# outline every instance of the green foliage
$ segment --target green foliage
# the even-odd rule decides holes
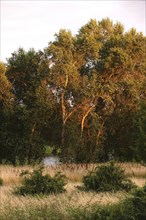
[[[0,186],[4,185],[3,184],[3,180],[0,176]]]
[[[13,86],[13,92],[17,101],[30,107],[34,107],[35,97],[36,90],[40,84],[42,79],[48,74],[48,72],[47,63],[45,66],[43,60],[41,60],[43,54],[41,52],[37,52],[33,49],[30,49],[27,53],[23,48],[19,48],[17,52],[16,50],[8,60],[7,59],[8,64],[8,68],[6,74]]]
[[[141,160],[145,161],[145,107],[143,106],[139,112],[140,103],[144,102],[146,94],[145,49],[146,37],[139,33],[133,28],[126,33],[122,24],[118,23],[114,24],[108,17],[99,21],[91,19],[87,24],[83,25],[74,37],[70,31],[62,29],[55,36],[54,41],[50,42],[44,51],[36,52],[33,48],[26,51],[22,48],[12,53],[12,55],[7,61],[7,66],[0,62],[0,143],[1,148],[0,163],[3,160],[9,161],[16,165],[17,158],[22,165],[26,159],[29,163],[36,160],[42,160],[46,151],[45,146],[61,146],[61,157],[63,161],[84,162],[92,162],[107,161],[113,158],[120,161]]]
[[[26,160],[30,163],[37,160],[42,160],[45,154],[45,150],[44,146],[46,143],[46,138],[43,132],[46,123],[48,123],[48,117],[42,118],[42,111],[39,107],[38,99],[42,99],[39,93],[39,98],[37,92],[42,80],[49,74],[48,66],[45,62],[42,52],[35,52],[32,48],[27,52],[20,48],[17,51],[13,53],[11,58],[8,59],[6,74],[0,75],[0,84],[2,83],[0,94],[0,106],[9,103],[13,102],[13,112],[9,112],[8,117],[6,114],[6,109],[4,109],[4,113],[0,115],[1,128],[0,131],[0,142],[2,154],[0,156],[0,160],[1,162],[4,158],[7,162],[11,162],[15,165],[19,159],[19,164],[24,164]],[[10,96],[8,101],[7,95]],[[0,66],[0,70],[5,71],[1,68]]]
[[[22,177],[23,175],[23,179],[22,186],[16,188],[15,193],[21,195],[25,195],[29,194],[31,195],[42,194],[47,195],[45,194],[57,193],[61,193],[65,191],[64,187],[66,184],[65,179],[66,179],[64,175],[63,175],[59,172],[54,175],[54,177],[50,177],[52,176],[48,175],[49,174],[43,175],[43,167],[39,167],[39,168],[35,170],[31,173],[26,172],[21,174]]]
[[[128,200],[131,200],[132,205],[134,208],[134,214],[136,219],[142,220],[146,218],[146,207],[145,209],[146,205],[146,184],[143,186],[145,187],[139,188],[133,192],[132,196],[134,196],[130,199]]]
[[[111,191],[124,190],[128,191],[132,189],[134,186],[130,180],[125,177],[124,172],[121,168],[117,166],[112,162],[108,165],[102,165],[100,166],[95,168],[95,171],[91,171],[83,178],[83,182],[86,190],[94,190],[98,192],[103,191]]]
[[[138,220],[142,220],[146,219],[146,208],[145,210],[146,204],[146,184],[144,187],[140,188],[137,189],[133,191],[130,197],[125,199],[125,200],[116,205],[112,207],[111,206],[110,213],[110,219],[125,220],[131,220],[133,219]]]
[[[140,108],[135,119],[135,123],[137,128],[136,131],[135,138],[136,136],[135,144],[135,148],[137,160],[141,161],[146,162],[146,155],[145,157],[146,153],[146,102],[142,102],[140,106]]]

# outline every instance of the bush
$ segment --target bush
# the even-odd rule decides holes
[[[0,186],[4,185],[3,184],[3,180],[0,176]]]
[[[141,188],[136,189],[132,194],[134,196],[131,198],[131,202],[134,208],[134,211],[135,219],[142,220],[146,219],[146,183],[145,186]]]
[[[105,191],[111,191],[124,190],[128,191],[132,189],[132,188],[136,186],[128,179],[125,177],[124,172],[120,167],[116,166],[115,165],[112,161],[109,165],[103,165],[99,167],[96,167],[94,171],[90,171],[83,179],[83,182],[86,190],[94,190],[98,192]]]
[[[41,194],[60,193],[65,191],[64,187],[66,184],[65,179],[67,178],[59,172],[54,175],[54,177],[50,177],[52,176],[48,175],[49,174],[43,175],[43,167],[40,167],[31,173],[25,171],[19,175],[23,176],[23,182],[22,186],[16,188],[15,193],[21,195],[32,194],[30,195]]]
[[[146,184],[144,187],[140,188],[137,189],[133,191],[130,197],[126,199],[122,202],[119,204],[113,205],[112,211],[111,214],[111,219],[122,220],[131,220],[133,219],[138,220],[142,220],[146,219]]]

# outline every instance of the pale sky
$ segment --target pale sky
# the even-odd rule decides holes
[[[104,18],[109,17],[114,23],[117,21],[121,22],[125,27],[126,31],[132,28],[132,27],[136,28],[138,32],[143,32],[144,35],[146,35],[146,0],[113,0],[115,1],[105,0],[101,1],[99,0],[89,1],[85,0],[79,1],[76,0],[72,1],[68,0],[64,1],[52,1],[48,0],[44,1],[34,0],[25,1],[25,0],[14,1],[0,0],[0,6],[1,13],[0,26],[1,30],[0,35],[0,60],[5,62],[7,58],[11,57],[11,53],[15,52],[19,47],[23,47],[26,51],[30,48],[35,48],[36,50],[43,49],[48,46],[48,42],[54,39],[54,34],[59,32],[60,29],[63,28],[71,30],[73,34],[77,34],[78,30],[92,18],[98,21]]]

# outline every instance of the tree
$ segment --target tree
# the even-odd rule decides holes
[[[134,157],[133,154],[134,139],[133,134],[135,130],[135,127],[133,123],[133,119],[139,107],[140,101],[144,96],[144,90],[145,72],[144,68],[145,62],[144,47],[145,37],[141,34],[132,29],[126,33],[119,32],[121,33],[117,35],[112,35],[106,42],[104,46],[100,52],[103,61],[98,64],[97,67],[100,72],[105,75],[105,83],[112,82],[116,86],[112,96],[112,98],[114,105],[114,110],[112,114],[108,119],[106,127],[106,135],[107,135],[105,144],[106,148],[105,151],[111,152],[116,158],[124,160],[128,160]],[[112,86],[109,87],[112,88]]]
[[[15,107],[13,115],[11,119],[10,128],[10,133],[6,141],[12,150],[13,148],[14,156],[11,160],[14,164],[17,157],[22,163],[26,160],[31,161],[39,159],[40,160],[44,156],[45,150],[45,141],[47,141],[43,139],[42,131],[44,126],[43,121],[40,121],[39,116],[39,111],[37,108],[38,104],[37,91],[43,80],[48,77],[49,73],[48,61],[43,52],[35,52],[32,48],[27,52],[20,48],[18,51],[13,53],[11,58],[8,59],[8,65],[6,74],[12,85],[12,91],[15,96]]]
[[[107,18],[97,23],[96,20],[91,20],[79,30],[78,34],[74,38],[69,31],[62,30],[56,36],[56,40],[48,45],[48,52],[51,69],[50,70],[51,75],[50,82],[51,88],[55,90],[58,103],[60,103],[62,119],[62,142],[61,140],[62,149],[65,149],[65,141],[70,140],[69,135],[71,127],[71,121],[75,120],[80,128],[77,144],[78,151],[91,153],[96,152],[99,147],[106,146],[104,148],[105,160],[108,159],[109,152],[115,152],[115,156],[119,155],[124,145],[130,149],[133,139],[130,140],[128,130],[134,128],[131,126],[133,115],[137,111],[139,104],[139,98],[143,93],[143,81],[145,78],[143,66],[144,66],[144,53],[143,46],[145,39],[141,33],[139,34],[132,29],[130,32],[124,33],[124,27],[119,23],[114,24]],[[112,126],[112,123],[117,119],[121,121],[118,127],[115,122]],[[127,126],[127,133],[121,134],[121,130],[126,131],[125,126]],[[118,148],[116,146],[120,140],[122,146]],[[112,137],[110,130],[114,130]],[[114,141],[115,137],[118,137],[116,142]],[[84,147],[88,142],[88,148]],[[67,124],[70,124],[70,130],[67,125]],[[107,147],[110,140],[109,145],[112,147]],[[66,145],[70,145],[70,143],[66,143]],[[142,61],[140,65],[140,60]]]
[[[9,134],[9,124],[10,118],[13,113],[13,103],[14,97],[11,92],[12,88],[12,86],[8,79],[7,78],[5,74],[6,72],[6,66],[4,63],[0,62],[0,126],[0,149],[1,147],[0,161],[2,161],[2,159],[6,159],[7,149],[6,143],[7,141],[7,137]]]
[[[63,160],[68,160],[76,162],[105,161],[114,158],[120,160],[131,160],[136,157],[136,152],[138,152],[139,158],[142,158],[139,141],[135,139],[135,133],[144,130],[143,125],[143,121],[144,108],[140,110],[140,103],[145,101],[146,82],[145,61],[145,46],[146,39],[142,33],[138,33],[134,28],[125,33],[123,25],[117,22],[115,24],[108,18],[98,21],[91,19],[88,23],[81,27],[75,36],[68,30],[61,29],[54,39],[43,52],[36,52],[32,49],[27,52],[21,48],[16,52],[8,60],[6,75],[2,75],[0,83],[5,85],[0,91],[0,95],[1,101],[5,106],[13,100],[15,104],[13,114],[9,120],[9,131],[6,136],[8,149],[11,150],[15,160],[16,154],[23,162],[22,154],[30,160],[43,157],[45,152],[45,145],[61,146]],[[144,143],[143,131],[140,136],[141,143]],[[11,98],[11,90],[13,94],[13,98]]]
[[[138,111],[134,121],[137,129],[136,128],[135,136],[134,141],[135,139],[135,148],[134,146],[135,154],[135,158],[139,161],[141,161],[146,162],[146,156],[145,158],[146,152],[146,102],[144,101],[142,101],[140,106],[139,111]]]
[[[56,33],[56,38],[54,42],[50,42],[47,52],[48,56],[49,56],[50,66],[50,79],[49,83],[51,91],[55,93],[56,93],[56,101],[60,103],[61,111],[62,124],[61,139],[62,150],[64,151],[64,145],[65,127],[68,120],[75,111],[76,111],[77,107],[76,102],[74,102],[74,98],[79,86],[80,77],[77,70],[76,61],[74,56],[75,52],[74,43],[74,39],[70,31],[60,30],[59,34],[57,35]]]
[[[8,66],[6,74],[13,86],[13,93],[15,94],[16,100],[17,103],[27,105],[29,108],[34,107],[36,90],[40,84],[42,79],[48,75],[49,71],[48,66],[47,59],[44,59],[43,52],[39,51],[40,52],[35,52],[35,49],[30,49],[27,53],[23,48],[19,48],[16,52],[12,53],[12,58],[11,56],[8,60],[7,58]]]
[[[13,97],[11,92],[12,86],[10,82],[8,80],[5,74],[6,72],[6,68],[5,63],[4,65],[1,61],[0,64],[0,99],[1,111],[2,109],[5,110],[11,106],[12,105]]]

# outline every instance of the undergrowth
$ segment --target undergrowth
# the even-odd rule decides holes
[[[77,207],[73,206],[72,207],[67,204],[63,210],[62,206],[58,207],[55,203],[50,206],[46,204],[35,205],[32,207],[29,206],[16,209],[11,207],[7,205],[7,206],[4,211],[0,213],[0,219],[3,220],[47,220],[45,219],[54,220],[142,220],[146,219],[146,184],[143,188],[139,188],[135,190],[125,199],[117,204],[109,205],[105,205],[99,206],[99,204],[89,205],[91,206],[81,206]]]
[[[132,181],[127,178],[124,173],[124,170],[118,166],[113,163],[115,162],[111,162],[111,163],[107,165],[103,165],[96,167],[94,171],[90,171],[85,177],[84,175],[83,181],[86,190],[93,190],[99,192],[111,191],[124,190],[128,191],[135,187],[135,186],[132,182]]]
[[[30,194],[31,195],[42,194],[47,195],[45,194],[56,193],[61,193],[65,191],[64,187],[66,184],[66,178],[61,172],[57,172],[52,178],[49,174],[44,175],[43,173],[44,167],[42,166],[32,171],[34,172],[30,172],[26,171],[21,173],[20,176],[22,176],[23,180],[22,179],[22,184],[20,187],[16,187],[16,188],[14,191],[15,194],[24,195]]]

